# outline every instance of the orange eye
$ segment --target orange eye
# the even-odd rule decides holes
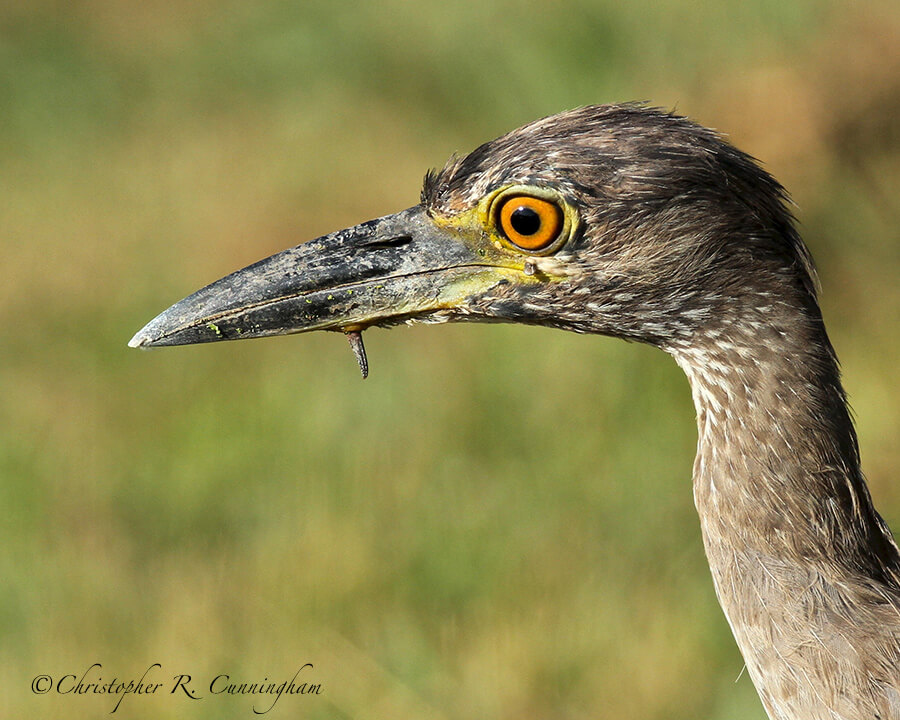
[[[524,195],[511,197],[502,204],[499,213],[499,221],[500,229],[506,238],[517,247],[529,251],[539,251],[545,249],[557,239],[563,227],[563,216],[559,207],[552,202],[539,198]]]

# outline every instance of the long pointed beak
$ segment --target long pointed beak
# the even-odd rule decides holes
[[[373,325],[392,324],[426,316],[450,316],[472,298],[519,272],[492,264],[460,234],[437,226],[420,205],[401,212],[339,231],[272,256],[225,277],[173,305],[142,328],[128,344],[134,348],[212,342],[329,329],[357,331]]]

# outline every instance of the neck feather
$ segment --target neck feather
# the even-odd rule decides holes
[[[875,511],[859,467],[857,444],[834,354],[816,307],[779,301],[764,303],[705,332],[692,342],[670,350],[690,380],[698,419],[699,439],[694,471],[694,496],[717,594],[771,718],[815,718],[900,717],[900,555],[889,530]],[[836,677],[847,685],[835,688]],[[843,703],[847,713],[834,711]]]

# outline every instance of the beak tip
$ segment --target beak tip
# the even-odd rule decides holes
[[[160,323],[160,318],[158,317],[148,323],[137,332],[128,342],[128,348],[149,349],[158,345],[166,337],[167,333],[161,332]]]
[[[135,334],[128,342],[128,347],[133,348],[139,348],[146,349],[151,345],[152,341],[150,336],[145,331],[143,328]]]
[[[128,347],[132,348],[147,349],[168,345],[186,344],[190,342],[201,342],[207,339],[196,336],[203,334],[202,329],[185,323],[183,318],[177,313],[173,314],[173,310],[177,310],[180,303],[160,314],[145,325],[129,340]],[[212,323],[207,324],[218,331],[214,334],[217,338],[222,336],[216,325]]]

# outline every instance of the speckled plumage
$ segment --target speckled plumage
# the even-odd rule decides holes
[[[710,131],[672,114],[635,105],[584,108],[542,119],[486,144],[426,177],[420,205],[286,250],[214,282],[165,310],[135,335],[130,344],[139,347],[219,341],[323,329],[344,330],[362,359],[361,331],[373,325],[461,320],[531,323],[646,342],[671,354],[690,379],[700,436],[694,472],[694,495],[716,591],[765,707],[773,720],[900,720],[900,554],[889,530],[875,511],[860,470],[857,443],[833,351],[818,307],[812,262],[795,229],[783,189],[751,159]],[[552,243],[526,250],[497,226],[509,198],[542,198],[560,218]]]
[[[554,256],[536,259],[537,269],[546,262],[567,281],[533,286],[501,285],[457,311],[475,318],[504,319],[606,334],[653,344],[673,355],[690,380],[698,418],[699,440],[694,472],[694,495],[717,594],[768,713],[773,720],[883,720],[900,718],[900,556],[889,530],[874,509],[860,470],[856,438],[839,377],[838,364],[819,311],[812,262],[794,227],[782,187],[749,158],[709,130],[662,111],[627,105],[583,108],[534,122],[483,146],[426,178],[422,200],[432,215],[461,213],[492,189],[512,182],[558,188],[582,215],[581,233]]]

